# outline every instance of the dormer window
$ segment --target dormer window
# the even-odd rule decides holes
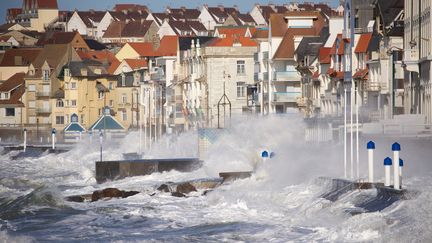
[[[103,99],[104,97],[104,92],[103,91],[99,91],[98,93],[98,97],[99,99]]]
[[[70,77],[70,69],[66,68],[64,71],[64,76],[66,77]]]
[[[43,79],[44,81],[48,81],[49,80],[50,72],[49,70],[43,70]]]
[[[56,107],[64,107],[64,103],[63,100],[59,99],[56,101]]]

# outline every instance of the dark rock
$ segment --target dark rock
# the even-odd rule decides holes
[[[186,197],[186,195],[182,193],[178,192],[172,192],[171,195],[175,197]]]
[[[171,190],[171,189],[167,184],[164,184],[160,185],[157,189],[158,191],[165,192],[170,192]]]
[[[176,192],[184,194],[188,194],[193,191],[197,191],[195,187],[190,183],[185,183],[177,185]]]
[[[84,202],[85,200],[85,198],[81,196],[68,196],[70,197],[66,197],[67,202],[68,201],[75,202]]]
[[[133,196],[139,193],[138,191],[124,191],[123,196],[123,198],[127,198],[128,197]]]
[[[201,194],[204,196],[213,191],[214,190],[206,190]]]
[[[137,194],[140,192],[135,191],[131,191],[125,192],[127,191],[122,191],[116,188],[107,188],[102,190],[96,191],[94,191],[91,197],[91,200],[92,202],[97,201],[101,199],[108,198],[124,198],[132,196]]]

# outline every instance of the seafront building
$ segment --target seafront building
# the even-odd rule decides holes
[[[230,114],[256,113],[261,115],[301,111],[306,119],[323,120],[332,124],[337,129],[345,112],[357,115],[356,106],[361,121],[366,124],[386,124],[405,115],[415,116],[424,125],[432,122],[432,107],[428,55],[430,34],[428,17],[430,0],[418,5],[415,1],[392,0],[364,1],[356,0],[346,1],[336,8],[320,3],[292,3],[284,5],[252,5],[250,12],[242,12],[235,6],[203,6],[196,8],[169,8],[159,14],[142,5],[132,4],[119,4],[110,10],[65,11],[59,9],[56,0],[24,0],[22,6],[7,10],[6,24],[0,26],[0,125],[18,130],[25,128],[39,131],[54,128],[61,131],[73,121],[87,130],[105,115],[113,118],[125,129],[151,128],[154,134],[173,133],[206,127],[228,127]]]

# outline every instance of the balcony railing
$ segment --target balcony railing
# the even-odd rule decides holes
[[[263,52],[263,60],[265,60],[265,61],[269,59],[269,55],[268,51],[264,51],[266,52]]]
[[[49,107],[40,107],[42,108],[37,108],[36,111],[36,113],[51,113],[51,108]]]
[[[39,97],[48,97],[52,94],[51,93],[50,91],[38,91],[37,93],[36,91],[36,96]]]
[[[300,98],[301,98],[301,92],[274,92],[274,101],[277,102],[297,102],[297,99]]]
[[[419,60],[419,53],[417,49],[405,49],[404,52],[404,61],[407,62],[413,62],[413,61],[415,62]]]
[[[301,76],[295,71],[275,71],[277,72],[273,72],[273,80],[276,81],[301,81]]]
[[[367,90],[370,91],[380,91],[380,84],[377,82],[368,82],[367,85]]]
[[[259,62],[259,53],[254,53],[254,60],[256,63]]]

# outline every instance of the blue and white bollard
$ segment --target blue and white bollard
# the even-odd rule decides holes
[[[401,159],[399,159],[399,175],[400,187],[402,190],[402,169],[404,165],[404,161]]]
[[[369,182],[372,183],[374,182],[374,170],[373,166],[374,162],[373,159],[374,159],[373,155],[375,148],[375,143],[373,141],[369,141],[367,144],[368,156],[368,164],[369,178]]]
[[[262,161],[263,162],[265,162],[270,156],[269,152],[267,150],[263,150],[265,151],[262,151],[261,155]]]
[[[395,161],[393,166],[394,168],[394,189],[400,190],[399,173],[399,164],[398,162],[400,157],[399,153],[401,149],[401,147],[399,143],[395,143],[392,145],[393,157],[393,161]]]
[[[391,174],[390,172],[392,164],[392,159],[388,157],[384,159],[385,175],[385,181],[384,185],[386,186],[390,186],[391,182],[390,181]]]
[[[56,140],[55,138],[56,134],[56,130],[54,127],[52,130],[52,149],[55,150],[55,141],[56,143],[55,139]]]
[[[27,142],[27,129],[24,129],[24,140],[23,147],[23,151],[26,152]]]

